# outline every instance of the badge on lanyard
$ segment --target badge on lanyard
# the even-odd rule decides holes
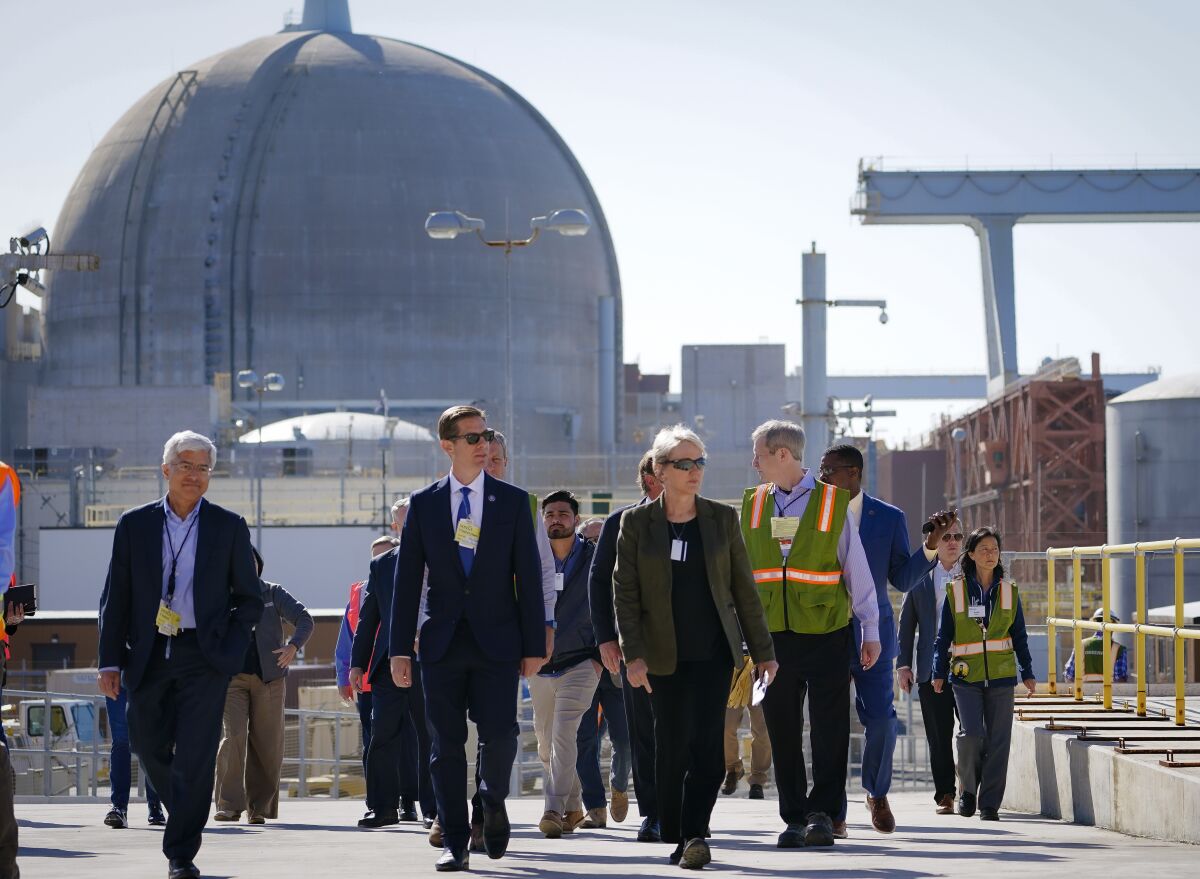
[[[981,605],[971,604],[968,608],[968,616],[973,619],[982,620],[985,616],[985,608]]]
[[[454,539],[461,548],[473,550],[477,547],[480,535],[480,528],[467,518],[464,518],[458,521]]]
[[[778,540],[782,554],[786,559],[789,554],[794,538],[798,531],[800,520],[797,516],[773,516],[771,520],[771,530],[772,538]]]
[[[686,561],[687,550],[687,546],[686,542],[680,539],[673,539],[671,543],[671,561]]]
[[[559,592],[563,591],[564,587],[564,579],[565,575],[561,572],[557,572],[555,575],[555,590]]]
[[[161,600],[156,619],[156,624],[158,632],[167,636],[173,636],[178,634],[180,629],[181,617],[179,613],[172,610],[165,600]]]

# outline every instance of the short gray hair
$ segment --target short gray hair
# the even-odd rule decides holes
[[[506,437],[504,435],[501,431],[495,429],[494,434],[493,442],[499,445],[503,451],[505,461],[509,461],[509,455]]]
[[[401,509],[406,511],[410,504],[410,499],[406,496],[396,500],[390,509],[391,517],[393,523],[396,521]]]
[[[693,443],[700,449],[701,455],[705,455],[705,445],[697,433],[683,424],[677,424],[672,426],[663,428],[656,434],[650,451],[656,470],[660,470],[666,463],[671,452],[681,444],[685,442]]]
[[[217,449],[215,445],[208,437],[190,430],[185,430],[176,433],[167,440],[164,446],[162,464],[171,465],[179,460],[181,453],[191,451],[202,451],[208,454],[210,467],[215,467],[217,458]]]
[[[753,430],[751,437],[752,444],[756,446],[760,439],[764,440],[768,453],[774,453],[780,448],[786,448],[797,462],[802,461],[805,444],[805,435],[802,427],[794,422],[778,419],[774,419],[763,423]]]

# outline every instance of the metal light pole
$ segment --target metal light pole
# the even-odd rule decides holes
[[[281,374],[272,372],[265,375],[260,379],[255,370],[240,370],[237,375],[237,383],[240,388],[254,390],[257,396],[257,445],[255,457],[256,505],[255,521],[256,525],[256,545],[260,555],[265,551],[262,542],[263,496],[262,469],[262,448],[263,430],[262,411],[263,395],[265,391],[279,392],[285,387],[285,379]]]
[[[512,340],[511,254],[515,248],[526,247],[534,243],[543,230],[553,231],[567,237],[577,237],[586,235],[592,223],[586,212],[578,209],[558,209],[545,216],[530,218],[531,235],[523,239],[488,239],[484,234],[485,224],[482,219],[471,217],[460,211],[432,211],[426,218],[425,229],[429,237],[436,239],[453,239],[460,234],[473,232],[482,243],[490,248],[503,248],[505,260],[505,406],[504,432],[510,444],[515,447]]]

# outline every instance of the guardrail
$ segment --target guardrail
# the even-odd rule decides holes
[[[1047,562],[1047,605],[1048,689],[1050,694],[1058,694],[1057,631],[1059,627],[1072,629],[1076,669],[1073,685],[1074,702],[1084,701],[1083,631],[1102,632],[1103,650],[1102,698],[1105,709],[1111,709],[1113,697],[1112,680],[1113,666],[1112,633],[1133,633],[1135,640],[1134,660],[1130,670],[1136,672],[1137,716],[1146,716],[1148,688],[1146,636],[1172,639],[1174,648],[1174,721],[1176,726],[1186,726],[1186,678],[1185,641],[1200,640],[1200,628],[1186,628],[1184,614],[1184,555],[1200,551],[1200,538],[1151,541],[1114,545],[1048,548],[1045,552],[1007,552],[1002,554],[1006,560],[1039,559]],[[1101,564],[1101,605],[1106,621],[1111,610],[1111,562],[1113,558],[1133,558],[1135,566],[1136,623],[1097,622],[1084,618],[1082,561],[1099,560]],[[1146,560],[1149,555],[1170,552],[1174,565],[1174,626],[1153,625],[1146,623]],[[1074,617],[1057,617],[1056,566],[1057,561],[1070,561]]]
[[[74,787],[77,796],[84,795],[85,790],[95,797],[99,786],[99,771],[101,759],[107,757],[107,753],[100,750],[101,737],[99,724],[100,710],[104,705],[104,697],[100,695],[11,690],[4,690],[4,699],[14,699],[18,705],[23,701],[42,701],[44,708],[41,748],[15,747],[10,739],[9,746],[10,761],[14,764],[14,776],[19,775],[16,766],[25,762],[22,758],[28,758],[31,764],[40,757],[42,777],[42,796],[49,797],[59,794],[54,788],[54,768],[70,769],[73,763]],[[52,748],[53,704],[61,700],[91,702],[90,748],[81,749],[82,742],[77,741],[72,749]],[[21,728],[21,735],[28,737],[31,731]],[[88,776],[84,779],[85,770]]]

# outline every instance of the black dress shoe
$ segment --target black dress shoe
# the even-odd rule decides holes
[[[483,842],[488,857],[492,859],[499,859],[505,854],[510,838],[510,824],[504,803],[500,803],[498,806],[492,807],[485,804],[483,810]]]
[[[958,802],[958,814],[963,817],[972,817],[976,810],[976,797],[974,793],[964,791],[960,796]]]
[[[448,847],[444,849],[442,856],[435,862],[435,869],[440,872],[465,871],[469,870],[469,853],[466,849],[456,852]]]
[[[166,815],[160,810],[150,812],[147,821],[150,826],[165,826],[167,822]]]
[[[980,819],[986,821],[998,821],[1000,820],[997,808],[980,807],[979,811]]]
[[[661,842],[661,838],[660,829],[657,820],[651,817],[646,817],[643,820],[636,838],[638,842],[649,842],[654,843]]]
[[[401,809],[398,816],[398,820],[404,822],[418,822],[420,819],[416,810],[416,809],[410,806]]]
[[[760,800],[764,799],[764,792],[762,784],[750,784],[748,799]]]
[[[191,860],[180,858],[170,858],[169,862],[168,879],[200,879],[201,874],[199,870]]]
[[[400,819],[397,811],[374,811],[369,813],[357,822],[358,828],[370,829],[379,828],[398,824]]]
[[[778,837],[777,847],[782,848],[800,848],[804,847],[804,826],[797,824],[789,824],[783,832]]]
[[[823,812],[815,812],[808,815],[808,823],[804,832],[804,843],[806,847],[833,846],[835,838],[833,834],[832,820]]]
[[[423,816],[423,825],[426,830],[430,830],[433,826],[436,817],[430,816]]]

